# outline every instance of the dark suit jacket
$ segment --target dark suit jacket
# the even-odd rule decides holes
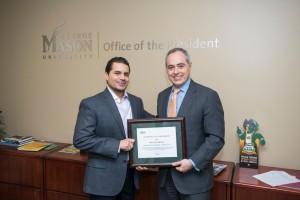
[[[84,191],[91,194],[107,196],[116,196],[121,190],[125,180],[127,169],[128,152],[122,151],[118,154],[119,145],[121,140],[126,138],[123,125],[122,120],[115,102],[107,87],[104,91],[92,97],[83,100],[80,104],[79,111],[75,128],[73,142],[75,147],[81,150],[88,152],[88,158],[84,183]],[[145,118],[148,113],[144,109],[142,100],[134,95],[128,94],[128,96],[132,110],[133,118]],[[138,188],[138,179],[135,175],[135,184]]]
[[[191,80],[190,84],[177,115],[179,117],[185,117],[186,129],[186,136],[187,158],[193,160],[196,165],[200,168],[200,172],[193,169],[186,173],[181,173],[174,169],[171,170],[174,183],[178,191],[183,194],[190,194],[201,193],[210,190],[213,186],[213,171],[212,160],[222,148],[224,144],[224,134],[225,130],[224,121],[224,114],[220,98],[216,92]],[[171,86],[163,91],[158,96],[157,109],[158,115],[161,119],[167,117],[167,108],[169,96],[171,92]],[[164,185],[167,172],[168,169],[160,168],[159,173],[159,182],[161,187]]]

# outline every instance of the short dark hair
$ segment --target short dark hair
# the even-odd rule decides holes
[[[185,58],[188,64],[190,65],[192,63],[190,57],[189,53],[184,49],[182,48],[174,48],[170,50],[167,54],[165,58],[165,65],[167,68],[167,57],[171,54],[179,51],[183,53],[185,56]]]
[[[128,66],[129,70],[129,74],[130,72],[130,67],[129,63],[125,58],[121,57],[115,57],[111,59],[110,59],[107,63],[105,70],[105,71],[108,75],[109,73],[112,69],[112,65],[114,62],[118,63],[122,63]]]

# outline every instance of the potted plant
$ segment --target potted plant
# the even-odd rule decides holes
[[[4,129],[5,129],[5,125],[3,116],[1,116],[2,111],[0,111],[0,140],[4,138],[6,135],[6,133]]]

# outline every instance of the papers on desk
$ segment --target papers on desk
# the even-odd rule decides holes
[[[287,173],[283,171],[270,171],[265,173],[254,175],[253,177],[269,185],[274,186],[278,186],[286,184],[295,183],[300,182],[300,180],[295,177],[296,176],[292,176]]]
[[[214,176],[218,175],[222,170],[226,168],[227,165],[219,163],[213,162]]]
[[[30,143],[25,145],[18,148],[17,149],[21,151],[39,151],[52,144],[53,143],[42,142],[36,141],[34,141]]]

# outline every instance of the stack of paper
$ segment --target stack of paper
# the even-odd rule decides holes
[[[296,176],[292,176],[287,173],[283,171],[270,171],[265,173],[254,175],[253,177],[269,185],[274,186],[278,186],[286,184],[295,183],[300,182],[300,180],[295,177]]]

